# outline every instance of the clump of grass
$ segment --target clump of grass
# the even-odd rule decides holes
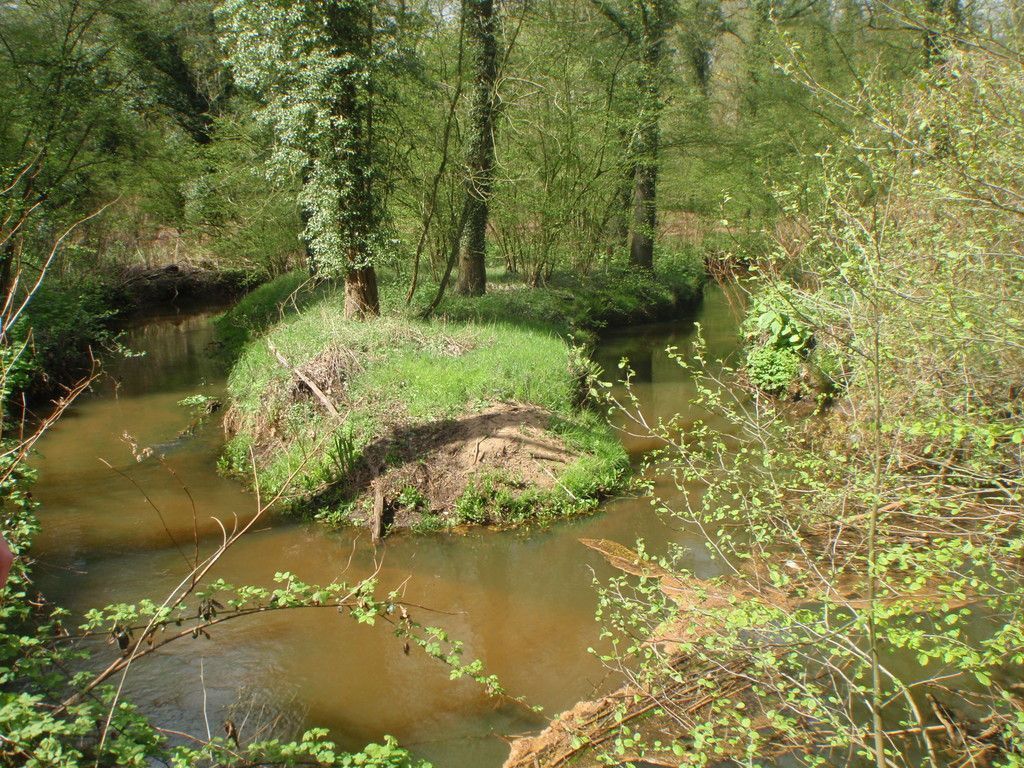
[[[416,424],[455,418],[497,402],[518,402],[536,405],[552,413],[552,429],[580,458],[568,466],[566,487],[575,487],[589,507],[598,492],[614,487],[626,469],[625,453],[612,432],[594,413],[578,408],[577,357],[567,342],[549,330],[498,323],[489,324],[426,322],[392,314],[370,322],[350,322],[343,317],[343,296],[331,293],[279,322],[264,336],[246,345],[228,377],[228,390],[232,405],[229,422],[236,435],[225,451],[221,467],[230,472],[249,473],[249,450],[257,452],[262,488],[276,493],[297,468],[293,499],[299,501],[322,494],[360,457],[363,448],[397,423]],[[348,413],[341,424],[313,398],[294,398],[294,368],[308,365],[330,349],[338,349],[353,360],[333,396]],[[525,519],[527,513],[522,511],[512,516]],[[524,510],[530,499],[518,504]]]
[[[512,528],[530,524],[546,525],[558,520],[591,512],[608,492],[622,484],[622,474],[619,470],[611,487],[599,487],[591,483],[587,484],[592,492],[577,495],[563,480],[557,487],[546,489],[526,487],[499,473],[484,475],[474,479],[454,506],[450,525],[487,525],[503,528]],[[591,467],[582,460],[571,465],[577,476],[588,473]]]
[[[240,353],[245,344],[282,318],[295,313],[322,295],[329,286],[314,284],[306,271],[295,270],[268,282],[252,290],[230,309],[214,321],[217,340],[228,357],[233,359]]]

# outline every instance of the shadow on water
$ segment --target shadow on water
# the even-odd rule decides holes
[[[189,422],[190,414],[176,402],[193,393],[221,396],[225,377],[208,348],[213,336],[208,314],[187,318],[157,318],[129,331],[126,344],[147,354],[113,365],[112,375],[42,441],[38,460],[42,531],[36,543],[39,585],[52,599],[78,613],[92,606],[164,595],[185,571],[183,555],[168,540],[168,533],[188,552],[195,524],[203,535],[218,530],[212,518],[252,515],[255,500],[215,471],[222,439],[217,419],[166,454],[166,468],[153,459],[137,463],[123,437],[126,432],[141,446],[167,443]],[[614,539],[628,544],[642,536],[654,548],[670,540],[691,543],[692,567],[701,575],[716,571],[699,541],[659,520],[645,498],[610,501],[599,515],[530,534],[477,531],[461,536],[396,535],[375,551],[364,531],[329,531],[311,524],[275,519],[245,537],[222,560],[215,574],[232,583],[269,584],[275,571],[290,571],[306,581],[354,580],[371,573],[380,559],[383,589],[405,584],[406,599],[435,609],[412,618],[443,627],[466,644],[466,658],[481,658],[511,692],[553,714],[615,683],[587,648],[599,645],[594,580],[612,575],[599,555],[577,543],[581,537]],[[327,610],[286,613],[222,625],[209,640],[185,641],[136,667],[130,679],[129,695],[168,726],[203,733],[203,676],[211,721],[219,722],[240,691],[255,692],[297,709],[306,723],[329,726],[343,748],[357,748],[388,733],[441,768],[499,766],[508,750],[500,736],[536,729],[540,721],[522,709],[489,701],[475,684],[449,681],[446,668],[414,651],[408,655],[386,627],[365,627]],[[637,374],[636,391],[649,418],[686,412],[694,389],[688,377],[663,351],[669,343],[684,349],[693,337],[693,320],[613,332],[600,343],[596,359],[614,376],[619,358],[629,357]],[[736,321],[722,293],[712,289],[699,315],[711,357],[727,354],[736,344]],[[634,456],[649,447],[641,440],[624,438]],[[132,481],[144,490],[163,517],[159,517]],[[183,485],[196,501],[196,522]],[[101,464],[102,457],[130,479]],[[106,645],[99,656],[116,652]]]

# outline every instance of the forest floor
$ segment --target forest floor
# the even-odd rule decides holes
[[[400,285],[382,284],[382,318],[369,323],[344,320],[342,293],[327,286],[309,287],[302,275],[292,273],[258,289],[218,320],[219,339],[232,359],[225,428],[231,438],[222,459],[221,470],[251,479],[254,461],[261,489],[330,524],[366,524],[377,534],[396,527],[426,532],[480,524],[505,527],[544,522],[593,510],[601,499],[622,489],[628,481],[629,463],[619,440],[602,416],[586,405],[588,376],[594,371],[586,347],[603,327],[676,317],[699,300],[703,278],[699,268],[686,267],[669,277],[629,273],[601,273],[581,285],[565,278],[534,288],[511,279],[495,280],[484,298],[446,298],[430,321],[418,318],[432,291],[406,306]]]

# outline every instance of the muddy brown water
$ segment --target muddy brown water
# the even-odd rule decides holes
[[[207,552],[218,529],[213,517],[228,521],[252,515],[256,500],[238,484],[216,474],[216,462],[223,440],[216,417],[190,439],[174,440],[191,416],[177,401],[191,394],[222,395],[225,374],[210,351],[212,313],[153,317],[127,331],[127,345],[146,354],[110,363],[108,376],[42,439],[36,461],[42,530],[35,545],[37,583],[43,592],[78,615],[93,606],[161,597],[184,575],[196,528]],[[277,571],[290,571],[305,582],[352,581],[371,573],[379,562],[382,590],[404,585],[406,599],[437,611],[412,611],[415,620],[442,627],[465,644],[467,659],[480,658],[511,693],[552,716],[579,700],[610,689],[616,682],[587,649],[599,646],[594,582],[613,573],[597,554],[578,544],[581,537],[612,539],[631,545],[641,536],[656,551],[670,540],[688,544],[698,576],[717,572],[700,539],[658,518],[647,499],[627,498],[606,502],[599,514],[540,531],[501,533],[483,530],[452,536],[395,535],[375,550],[363,531],[329,531],[317,525],[273,517],[245,537],[219,562],[214,575],[234,584],[269,584]],[[230,713],[246,738],[274,712],[283,727],[326,726],[341,746],[352,750],[389,734],[439,768],[483,768],[502,765],[508,749],[503,737],[536,729],[543,721],[522,707],[490,701],[475,683],[449,681],[447,669],[414,649],[408,656],[386,626],[365,627],[330,610],[285,612],[221,625],[209,639],[183,640],[132,668],[127,689],[130,698],[168,727],[205,735],[208,721],[215,736]],[[693,381],[663,352],[669,344],[686,349],[699,319],[712,357],[728,354],[736,344],[736,318],[722,292],[711,290],[696,318],[614,332],[602,339],[595,357],[614,376],[619,358],[629,357],[637,373],[635,390],[648,418],[687,412]],[[166,457],[136,462],[128,439]],[[625,445],[636,459],[649,445],[624,435]],[[104,645],[96,653],[105,662],[116,650]]]

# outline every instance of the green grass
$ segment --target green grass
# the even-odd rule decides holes
[[[413,424],[453,418],[495,402],[511,401],[535,404],[553,413],[552,429],[572,448],[581,452],[581,458],[566,469],[574,494],[589,499],[616,486],[625,468],[625,455],[615,435],[594,413],[579,409],[579,360],[567,343],[548,331],[502,324],[490,325],[431,323],[393,316],[370,322],[353,322],[343,319],[343,297],[330,294],[273,327],[267,336],[247,345],[232,370],[227,384],[237,435],[225,453],[224,468],[247,473],[249,447],[260,442],[270,422],[281,439],[261,464],[260,487],[272,494],[283,487],[292,471],[301,466],[293,498],[316,492],[337,479],[345,463],[338,461],[338,439],[350,442],[355,453],[397,421]],[[281,364],[270,349],[270,343],[293,367],[305,364],[330,347],[354,351],[357,361],[348,378],[345,400],[356,405],[340,435],[315,400],[295,402],[288,396],[293,372]]]
[[[491,281],[488,293],[481,297],[469,298],[448,294],[437,310],[437,316],[453,321],[507,322],[513,319],[516,324],[545,329],[560,334],[589,335],[608,327],[667,319],[678,315],[681,309],[696,304],[701,297],[705,276],[702,259],[695,252],[679,251],[660,255],[654,273],[621,266],[609,266],[584,277],[556,274],[545,286],[531,287],[503,276]],[[429,288],[420,291],[424,306],[433,294]]]
[[[324,495],[361,459],[363,449],[393,428],[456,418],[504,401],[534,404],[552,413],[550,428],[579,457],[564,467],[553,490],[516,489],[499,477],[481,477],[467,491],[457,514],[470,522],[485,519],[510,524],[549,520],[592,509],[602,497],[623,487],[629,462],[618,438],[600,415],[580,405],[587,360],[571,343],[570,337],[591,336],[606,325],[660,319],[696,302],[703,286],[703,273],[694,257],[665,258],[657,274],[609,268],[580,281],[558,276],[543,287],[530,288],[507,277],[492,280],[492,290],[481,298],[446,297],[431,321],[417,319],[434,288],[426,284],[409,308],[404,303],[404,286],[396,281],[381,281],[382,318],[368,323],[344,320],[342,291],[304,286],[306,275],[294,272],[255,290],[218,321],[218,334],[226,349],[237,358],[229,377],[230,423],[237,433],[223,454],[222,468],[231,473],[250,474],[250,449],[258,456],[260,488],[273,494],[285,487],[295,472],[287,497],[299,506],[315,498],[330,512],[325,519],[346,519],[349,500]],[[350,409],[340,427],[313,398],[296,400],[291,394],[293,369],[316,361],[325,351],[340,350],[346,388],[332,397]]]
[[[324,293],[327,286],[314,287],[307,272],[296,270],[263,284],[246,294],[230,309],[214,321],[217,339],[226,355],[233,360],[241,351],[245,344],[282,318],[299,311]]]

